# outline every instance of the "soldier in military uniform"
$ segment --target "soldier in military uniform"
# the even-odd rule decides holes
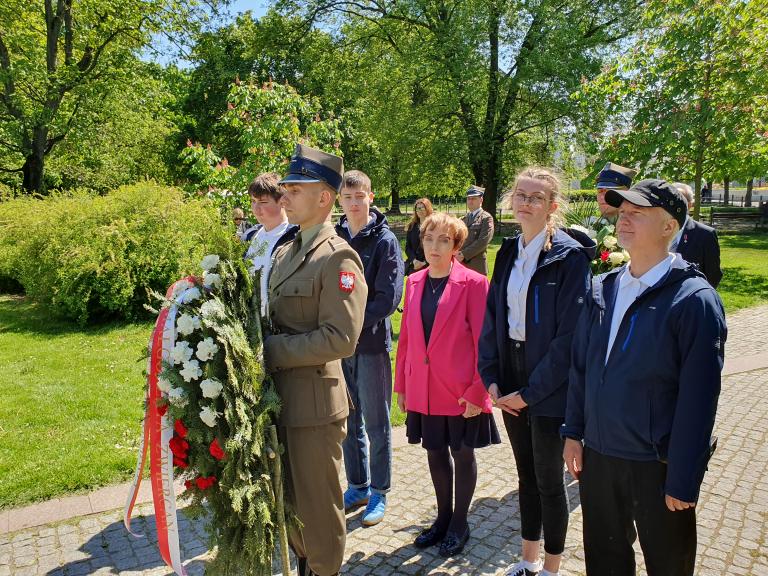
[[[264,355],[267,368],[272,374],[283,405],[279,420],[281,438],[286,448],[286,465],[289,496],[303,527],[289,534],[290,543],[297,556],[300,576],[329,576],[338,573],[344,557],[346,526],[339,475],[349,407],[347,391],[340,360],[354,354],[363,323],[367,292],[361,262],[356,252],[336,234],[329,217],[342,180],[343,164],[342,158],[298,144],[285,177],[282,181],[285,191],[281,200],[289,221],[301,227],[297,238],[279,249],[270,275],[268,304],[273,333],[264,340]]]
[[[468,228],[469,233],[460,251],[456,256],[456,260],[463,263],[467,267],[483,275],[488,275],[488,270],[486,253],[487,248],[493,237],[494,231],[494,225],[493,216],[482,209],[482,202],[485,189],[474,185],[467,190],[466,199],[468,213],[461,219]]]

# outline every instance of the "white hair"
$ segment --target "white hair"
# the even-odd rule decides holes
[[[692,187],[684,183],[676,182],[672,184],[686,199],[690,207],[694,202],[694,193]]]

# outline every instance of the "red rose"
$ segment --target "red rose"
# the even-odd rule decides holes
[[[174,425],[174,429],[176,433],[182,438],[186,438],[188,430],[184,425],[181,419],[176,419]]]
[[[210,445],[209,450],[210,454],[217,460],[221,460],[225,458],[225,453],[218,442],[218,439],[214,439]]]
[[[189,465],[187,461],[174,455],[173,458],[173,465],[180,468],[185,469],[186,469]]]
[[[210,476],[208,477],[198,477],[195,481],[197,487],[201,490],[205,490],[215,484],[217,480],[215,476]]]
[[[169,404],[165,403],[157,406],[158,413],[161,417],[165,415],[168,409],[168,405]]]
[[[185,440],[177,436],[173,436],[169,442],[169,447],[174,456],[176,457],[185,459],[187,456],[189,448],[189,443]]]
[[[190,490],[192,488],[193,484],[191,480],[185,480],[184,485],[186,490]]]
[[[600,257],[602,262],[606,262],[607,261],[610,254],[610,252],[606,250],[602,252]]]

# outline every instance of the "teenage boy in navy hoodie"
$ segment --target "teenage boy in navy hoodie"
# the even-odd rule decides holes
[[[696,552],[695,507],[709,456],[720,385],[727,331],[721,299],[700,271],[676,254],[669,253],[669,246],[687,217],[687,202],[676,188],[662,180],[642,180],[627,191],[613,190],[606,192],[606,201],[619,208],[618,241],[631,254],[629,265],[594,278],[592,290],[574,336],[566,417],[561,432],[565,439],[564,458],[569,471],[580,483],[586,568],[588,576],[635,574],[634,540],[638,535],[649,576],[693,576]]]
[[[391,349],[391,317],[401,300],[403,289],[404,265],[399,242],[390,229],[383,214],[371,206],[373,195],[369,177],[361,171],[353,170],[344,174],[339,200],[344,213],[336,227],[337,234],[348,241],[362,259],[366,284],[369,289],[362,332],[354,356],[342,360],[342,368],[355,409],[349,414],[347,436],[343,444],[344,463],[349,487],[344,495],[345,511],[367,503],[361,523],[367,527],[381,522],[386,512],[386,494],[390,490],[392,457],[390,412],[392,392],[392,373],[389,353]]]

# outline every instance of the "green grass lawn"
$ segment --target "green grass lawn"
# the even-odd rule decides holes
[[[7,508],[126,480],[132,476],[141,428],[144,362],[140,357],[150,335],[151,324],[113,324],[83,330],[53,319],[45,309],[23,298],[0,295],[0,393],[5,400],[0,405],[0,508]],[[724,274],[720,292],[728,312],[768,302],[768,235],[724,236],[720,237]],[[489,252],[491,268],[502,238],[495,238]],[[405,416],[393,405],[392,422],[401,425]],[[396,340],[400,326],[400,313],[394,313],[393,324]]]

